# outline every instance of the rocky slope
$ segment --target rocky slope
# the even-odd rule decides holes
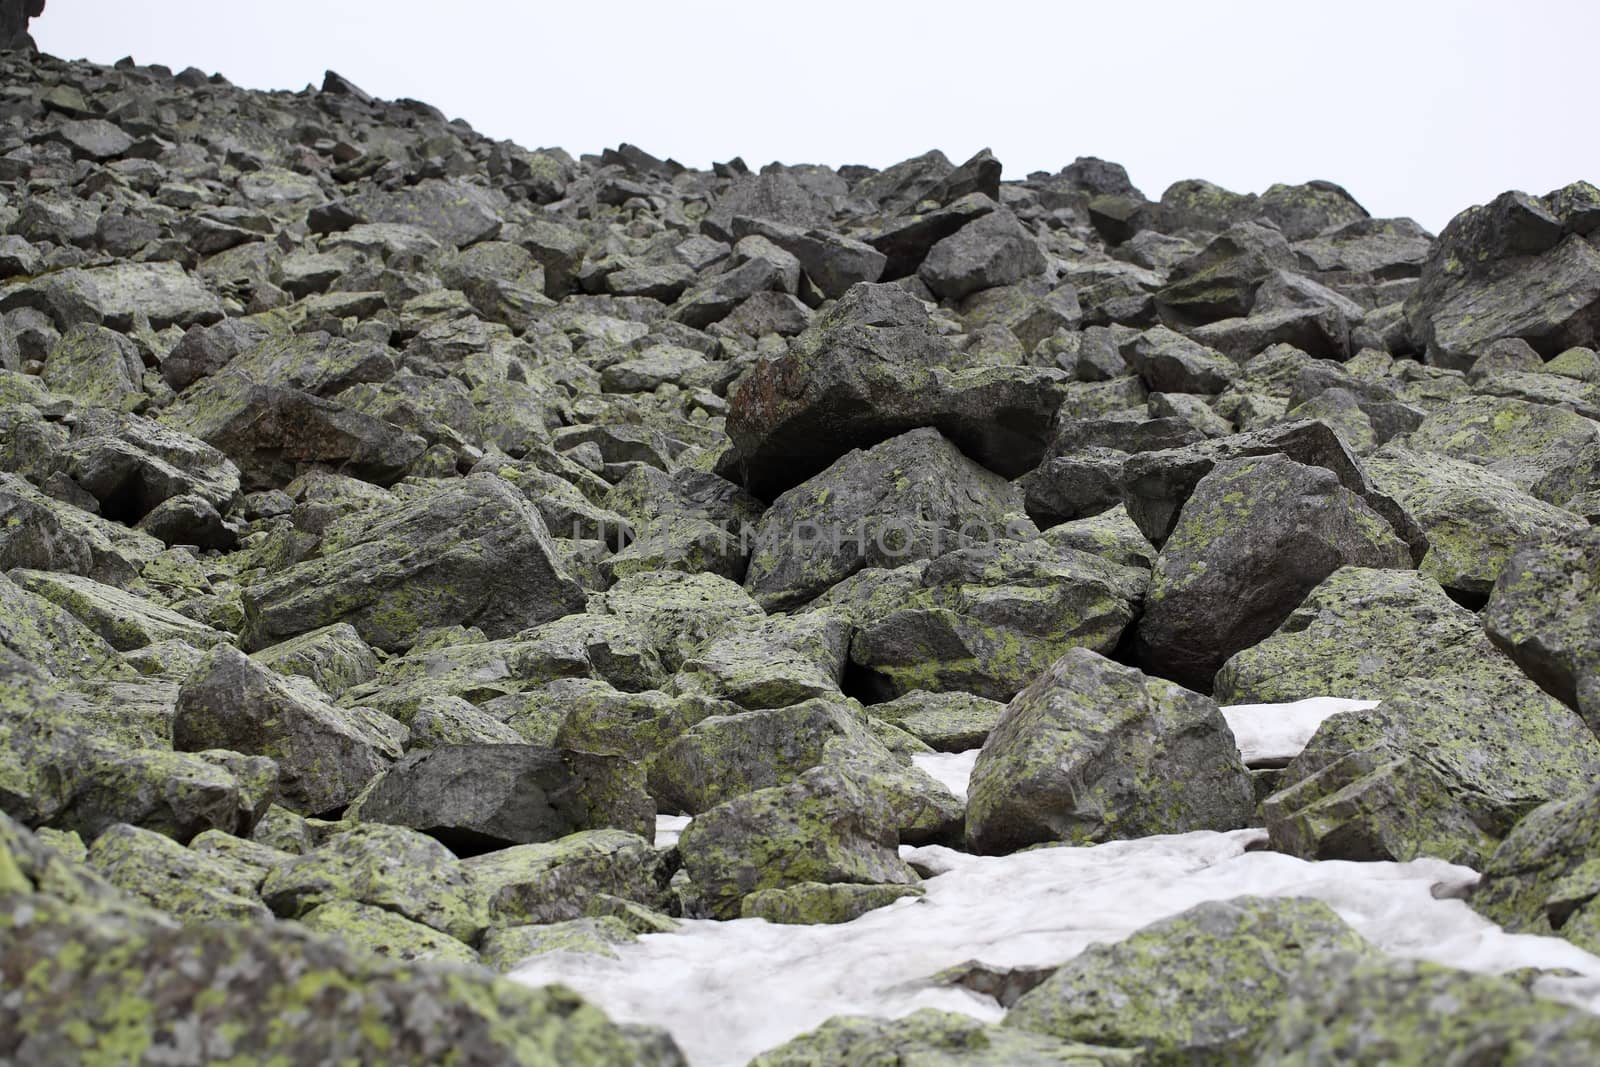
[[[592,158],[492,141],[418,101],[378,102],[333,73],[318,92],[252,93],[195,70],[73,64],[18,52],[0,55],[0,1013],[0,1058],[29,1064],[261,1062],[682,1063],[667,1034],[615,1024],[568,992],[495,977],[541,952],[599,951],[692,917],[835,923],[924,890],[899,845],[949,845],[981,854],[1264,824],[1271,848],[1307,859],[1450,860],[1485,872],[1469,902],[1498,923],[1600,951],[1600,738],[1600,190],[1584,183],[1467,209],[1437,239],[1406,219],[1373,219],[1341,188],[1321,181],[1244,196],[1193,180],[1148,200],[1116,165],[1093,159],[1011,181],[987,152],[957,166],[936,152],[887,168],[723,164],[698,172],[627,145]],[[1197,908],[1004,992],[1004,1026],[927,1013],[900,1023],[843,1019],[762,1057],[762,1064],[1354,1063],[1583,1063],[1600,1050],[1600,1021],[1500,979],[1384,957],[1321,904],[1245,899]],[[1380,703],[1331,717],[1288,764],[1246,765],[1219,706],[1332,695]],[[910,757],[981,747],[968,798],[957,797]],[[693,816],[680,840],[655,847],[657,815]]]

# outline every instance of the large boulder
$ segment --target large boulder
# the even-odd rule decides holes
[[[834,611],[819,610],[790,616],[774,616],[752,624],[736,627],[709,641],[685,661],[669,687],[678,694],[696,694],[729,701],[749,709],[783,707],[817,697],[838,697],[848,655],[850,626],[846,618]]]
[[[1600,335],[1600,248],[1577,231],[1588,226],[1580,212],[1561,209],[1576,202],[1574,198],[1541,198],[1508,191],[1487,205],[1470,208],[1451,221],[1439,238],[1423,268],[1419,285],[1405,303],[1410,332],[1432,363],[1464,370],[1495,340],[1517,336],[1549,358],[1574,345],[1591,345]]]
[[[1600,838],[1600,783],[1532,810],[1516,825],[1484,863],[1482,877],[1469,899],[1474,909],[1513,932],[1564,937],[1590,953],[1600,951]]]
[[[1565,409],[1508,397],[1472,395],[1434,409],[1402,443],[1412,450],[1440,454],[1479,465],[1509,480],[1539,500],[1559,505],[1600,482],[1600,423]]]
[[[1146,573],[1070,549],[1058,549],[1043,541],[1003,541],[948,553],[922,568],[911,585],[898,595],[887,591],[855,614],[858,630],[850,644],[850,660],[865,671],[856,677],[857,684],[870,684],[880,698],[898,696],[919,688],[936,691],[959,690],[1006,701],[1070,648],[1086,648],[1108,655],[1116,650],[1136,616],[1146,585]]]
[[[982,216],[932,246],[918,271],[918,276],[938,297],[959,300],[980,290],[1013,284],[1045,271],[1046,259],[1038,243],[1012,212],[1003,209]]]
[[[1590,526],[1532,540],[1513,553],[1494,585],[1484,612],[1484,625],[1495,644],[1506,651],[1541,687],[1581,713],[1590,725],[1600,727],[1600,531]]]
[[[1343,565],[1410,568],[1410,551],[1391,526],[1327,468],[1302,465],[1280,454],[1221,462],[1198,483],[1158,557],[1137,631],[1138,655],[1149,670],[1209,692],[1215,672],[1229,657],[1268,636],[1318,583]]]
[[[727,430],[739,452],[732,466],[756,495],[769,498],[807,479],[853,448],[865,447],[922,426],[936,427],[972,459],[1009,478],[1036,466],[1048,442],[1052,421],[1065,393],[1066,373],[1057,370],[1026,367],[961,368],[959,354],[933,331],[925,305],[895,285],[855,285],[816,319],[783,356],[759,361],[740,381],[730,397]]]
[[[935,429],[917,429],[866,450],[849,452],[822,473],[780,496],[755,527],[755,544],[745,584],[758,603],[769,610],[788,609],[809,601],[863,567],[892,567],[937,556],[967,544],[1027,536],[1036,532],[1024,513],[1020,493],[1009,482],[972,462]]]
[[[257,664],[229,645],[218,645],[180,688],[172,729],[174,747],[181,751],[220,749],[270,757],[278,763],[281,793],[288,804],[309,815],[340,810],[401,752],[407,736],[407,728],[382,713],[366,708],[340,709],[328,704],[313,687],[298,684]]]
[[[1061,841],[1078,845],[1157,834],[1236,829],[1249,823],[1254,804],[1250,779],[1221,711],[1209,698],[1120,665],[1084,648],[1068,652],[1013,699],[978,757],[969,788],[967,839],[974,851],[1003,854],[1032,844]]]
[[[330,545],[325,537],[321,554],[243,590],[248,640],[253,649],[339,621],[351,623],[371,645],[391,652],[408,647],[426,629],[447,625],[472,625],[498,638],[583,609],[583,592],[568,573],[541,517],[524,497],[494,475],[482,474],[438,484],[366,518]]]
[[[1285,1009],[1284,1001],[1301,970],[1312,970],[1335,953],[1370,953],[1374,951],[1328,905],[1316,900],[1242,898],[1204,903],[1146,927],[1119,944],[1094,944],[1017,1002],[1005,1020],[1005,1027],[1047,1034],[1062,1040],[1141,1050],[1152,1064],[1225,1066],[1256,1061],[1253,1050]]]

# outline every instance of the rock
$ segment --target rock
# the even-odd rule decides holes
[[[119,408],[126,402],[144,398],[141,384],[144,367],[134,344],[120,333],[83,322],[66,331],[46,361],[42,379],[52,391],[71,396],[88,405]]]
[[[965,1014],[924,1008],[895,1021],[860,1016],[837,1016],[818,1028],[758,1056],[749,1067],[820,1067],[825,1064],[866,1063],[881,1060],[906,1064],[959,1064],[963,1067],[1057,1067],[1067,1063],[1084,1067],[1120,1067],[1136,1063],[1136,1053],[1126,1050],[1065,1043],[1049,1037],[987,1025]]]
[[[981,216],[932,246],[918,270],[918,276],[939,298],[959,300],[979,290],[1014,284],[1044,271],[1047,262],[1035,239],[1010,211],[1000,210]]]
[[[37,884],[25,880],[19,902],[31,915],[25,924],[8,914],[8,963],[21,969],[23,995],[0,1006],[0,1056],[39,1064],[121,1056],[126,1048],[160,1048],[178,1032],[196,1034],[180,1062],[217,1062],[269,1047],[295,1062],[332,1058],[355,1061],[384,1059],[398,1047],[426,1062],[453,1056],[463,1063],[580,1063],[620,1067],[641,1062],[638,1044],[569,991],[552,987],[537,991],[451,966],[414,963],[402,966],[284,925],[209,923],[180,929],[152,915],[118,906],[110,911],[59,893],[65,887],[47,870]],[[149,1007],[119,1023],[83,1023],[92,1006],[123,998]],[[323,995],[329,989],[361,989],[361,1007]],[[297,1020],[290,1032],[282,1027],[285,1015]]]
[[[1516,399],[1480,395],[1465,397],[1433,410],[1402,443],[1416,451],[1437,453],[1480,465],[1512,482],[1540,500],[1559,505],[1600,478],[1600,423],[1569,411]]]
[[[314,689],[303,688],[257,664],[227,645],[218,645],[180,689],[173,725],[173,745],[182,752],[217,748],[270,757],[278,763],[282,795],[289,804],[310,815],[341,809],[376,775],[400,755],[408,731],[401,724],[372,709],[338,709],[322,701]]]
[[[825,229],[803,229],[746,217],[738,216],[732,220],[733,236],[737,239],[758,234],[797,258],[806,275],[826,299],[835,299],[843,295],[853,284],[877,282],[882,276],[888,260],[887,256],[870,245]]]
[[[1590,953],[1600,946],[1600,907],[1593,904],[1600,891],[1595,874],[1600,851],[1594,838],[1595,813],[1600,810],[1600,787],[1593,786],[1538,807],[1520,820],[1485,862],[1482,878],[1468,899],[1473,908],[1512,932],[1564,937]]]
[[[1290,242],[1296,242],[1312,238],[1330,229],[1339,229],[1370,218],[1368,212],[1342,187],[1328,181],[1315,180],[1299,185],[1274,184],[1257,200],[1257,207],[1261,214],[1276,224]]]
[[[26,307],[44,311],[61,331],[79,324],[102,325],[121,332],[130,331],[138,318],[148,319],[152,329],[213,324],[224,316],[220,300],[174,261],[145,263],[125,262],[85,269],[72,268],[44,275],[0,290],[0,312]]]
[[[346,623],[338,623],[292,638],[254,653],[251,658],[262,665],[281,674],[307,678],[335,698],[351,687],[368,681],[378,672],[379,664],[376,654],[361,638],[355,628]]]
[[[653,838],[655,806],[643,789],[644,773],[613,757],[563,752],[532,745],[498,744],[468,744],[413,750],[384,772],[348,811],[347,818],[416,828],[438,839],[458,855],[469,855],[513,845],[551,841],[579,831],[613,826]]]
[[[697,816],[683,833],[678,845],[686,869],[712,918],[737,918],[744,898],[761,891],[806,883],[915,885],[918,876],[895,854],[897,839],[882,801],[849,773],[824,765],[807,772],[791,784],[747,793]]]
[[[1146,570],[1152,569],[1157,552],[1132,521],[1123,505],[1119,505],[1090,517],[1062,523],[1051,527],[1043,536],[1044,541],[1059,550],[1084,552],[1111,563]]]
[[[464,248],[481,241],[492,240],[499,235],[503,225],[504,195],[458,180],[425,179],[420,183],[391,192],[375,190],[360,193],[340,205],[354,219],[367,222],[415,226],[442,242]],[[318,230],[314,213],[312,228]],[[349,229],[348,225],[333,229]]]
[[[1463,1050],[1444,1059],[1456,1063],[1472,1049],[1504,1049],[1520,1063],[1558,1065],[1586,1058],[1600,1037],[1593,1015],[1528,991],[1511,975],[1499,976],[1470,973],[1422,961],[1388,959],[1365,955],[1331,962],[1324,970],[1302,972],[1290,987],[1283,1010],[1255,1051],[1261,1061],[1303,1067],[1352,1064],[1362,1067],[1438,1061],[1441,1049]]]
[[[1124,498],[1128,513],[1145,537],[1158,548],[1166,542],[1194,488],[1220,461],[1281,454],[1299,464],[1326,468],[1335,474],[1343,488],[1361,497],[1367,506],[1384,517],[1397,535],[1409,545],[1413,560],[1419,560],[1427,549],[1426,541],[1415,521],[1390,497],[1375,488],[1348,447],[1328,425],[1315,421],[1292,421],[1266,429],[1203,441],[1180,448],[1138,453],[1125,460],[1123,474]]]
[[[1459,214],[1444,230],[1423,267],[1419,285],[1406,301],[1405,314],[1411,333],[1426,350],[1429,363],[1465,370],[1488,344],[1504,338],[1521,338],[1547,358],[1573,346],[1593,344],[1600,329],[1600,249],[1574,232],[1541,199],[1513,192]]]
[[[274,760],[218,751],[191,754],[153,749],[121,749],[101,739],[98,743],[81,741],[65,762],[36,768],[44,774],[63,775],[56,785],[65,795],[59,811],[50,814],[50,821],[91,841],[110,826],[126,823],[185,843],[210,829],[247,835],[278,795],[279,772]]]
[[[485,901],[494,926],[560,922],[584,917],[587,909],[604,895],[651,906],[662,901],[671,872],[663,853],[656,851],[643,838],[617,830],[597,830],[571,835],[554,842],[514,846],[462,861],[475,889]]]
[[[336,833],[315,849],[269,869],[261,886],[261,897],[277,916],[296,919],[323,905],[339,901],[359,903],[383,909],[465,942],[472,942],[489,923],[482,896],[462,865],[441,843],[414,830],[370,823]]]
[[[1252,788],[1236,744],[1218,708],[1208,698],[1111,662],[1086,648],[1069,651],[1013,699],[979,755],[969,788],[966,837],[972,849],[986,854],[1005,853],[1036,843],[1061,841],[1078,845],[1164,833],[1233,829],[1249,824],[1253,810]]]
[[[738,629],[765,618],[761,609],[738,584],[717,575],[674,572],[641,572],[622,577],[608,590],[591,601],[590,610],[601,609],[629,623],[645,635],[669,669],[675,669],[707,642],[731,630]]]
[[[240,492],[240,472],[220,451],[189,435],[142,417],[95,411],[80,416],[65,455],[66,470],[73,482],[97,502],[102,515],[115,521],[168,527],[163,531],[176,535],[203,533],[197,524],[162,523],[160,516],[151,516],[161,505],[177,498],[194,498],[193,508],[208,508],[216,523],[222,522],[220,513],[230,511]],[[231,531],[222,544],[207,547],[232,548]]]
[[[914,690],[891,701],[870,706],[867,711],[873,718],[890,723],[911,734],[937,751],[961,752],[980,747],[1002,718],[1006,704],[964,692],[935,693],[922,690]]]
[[[215,922],[258,923],[271,921],[272,914],[257,896],[264,872],[241,862],[195,852],[161,834],[121,824],[109,828],[96,839],[88,852],[88,865],[125,893],[188,924]]]
[[[1410,568],[1410,552],[1386,521],[1326,468],[1305,466],[1282,455],[1219,462],[1197,485],[1156,562],[1137,632],[1139,658],[1148,668],[1199,689],[1210,690],[1213,676],[1228,657],[1259,642],[1283,621],[1316,585],[1342,565]]]
[[[673,320],[696,329],[703,329],[728,317],[741,303],[757,294],[782,289],[782,272],[767,259],[753,259],[725,273],[717,275],[685,292],[674,305]]]
[[[1234,378],[1235,364],[1218,353],[1164,327],[1157,326],[1136,337],[1124,346],[1123,353],[1129,365],[1151,390],[1167,393],[1189,393],[1216,394],[1225,390]]]
[[[478,962],[478,954],[460,941],[382,908],[350,901],[332,901],[312,909],[300,917],[300,923],[315,933],[336,939],[348,949],[399,961],[436,961],[471,965]]]
[[[1211,240],[1200,252],[1173,267],[1171,282],[1156,293],[1157,310],[1166,318],[1177,324],[1193,326],[1248,315],[1254,307],[1256,288],[1275,270],[1294,269],[1297,260],[1282,233],[1253,222],[1239,222]]]
[[[1591,726],[1600,725],[1600,529],[1578,527],[1553,534],[1532,537],[1513,552],[1492,588],[1482,619],[1489,635],[1541,687],[1580,713]]]
[[[1376,487],[1399,502],[1424,530],[1429,547],[1418,568],[1452,592],[1472,596],[1486,596],[1517,546],[1526,539],[1546,537],[1581,528],[1584,523],[1569,511],[1534,499],[1512,482],[1474,464],[1433,454],[1422,454],[1391,443],[1361,462]]]
[[[864,451],[851,451],[820,474],[779,497],[758,524],[745,588],[767,610],[789,609],[811,600],[864,566],[894,567],[969,544],[1030,535],[1034,532],[1015,487],[969,460],[936,430],[920,428]]]
[[[616,958],[615,946],[636,942],[637,936],[620,920],[610,915],[597,918],[582,918],[553,923],[496,928],[486,932],[478,953],[483,965],[499,973],[509,972],[536,956],[557,952],[568,952]]]
[[[569,577],[539,515],[527,501],[496,476],[480,474],[435,487],[370,516],[341,543],[323,546],[322,555],[243,590],[248,642],[253,648],[341,621],[350,623],[372,646],[393,652],[411,645],[422,631],[439,625],[462,624],[477,626],[491,637],[501,637],[582,609],[583,597],[578,585]]]
[[[1008,478],[1035,467],[1049,439],[1050,424],[1064,396],[1065,375],[1060,371],[1021,367],[956,369],[957,353],[933,333],[925,307],[898,287],[859,285],[817,317],[784,356],[756,363],[731,393],[727,429],[739,452],[733,469],[756,495],[770,498],[814,475],[853,448],[864,448],[919,427],[934,426],[968,456]]]
[[[903,885],[834,885],[818,883],[801,883],[793,886],[763,890],[745,897],[741,903],[741,918],[761,918],[771,923],[807,925],[845,923],[901,899],[920,897],[923,893],[922,887]]]
[[[851,661],[868,672],[857,684],[871,684],[884,697],[899,696],[916,689],[965,691],[996,700],[1008,700],[1069,649],[1083,647],[1108,655],[1118,647],[1135,616],[1147,582],[1145,573],[1036,542],[1002,542],[949,553],[922,569],[913,587],[860,614],[850,649]]]
[[[817,611],[799,615],[771,617],[758,624],[738,627],[704,644],[697,653],[684,662],[671,686],[679,694],[697,694],[727,700],[750,709],[783,707],[817,697],[837,697],[847,658],[850,627],[844,618],[833,612]]]
[[[231,635],[220,632],[142,598],[84,577],[14,568],[7,576],[17,585],[55,604],[69,613],[119,651],[140,649],[165,641],[181,641],[199,649],[207,649],[231,639]]]
[[[1151,925],[1116,945],[1094,944],[1021,999],[1006,1017],[1004,1028],[1047,1034],[1061,1040],[1143,1050],[1151,1063],[1225,1064],[1255,1061],[1254,1052],[1279,1017],[1300,973],[1314,970],[1339,952],[1377,955],[1326,903],[1307,899],[1274,900],[1245,896],[1232,900],[1207,902]]]

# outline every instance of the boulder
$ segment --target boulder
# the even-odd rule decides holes
[[[839,613],[824,610],[789,616],[774,616],[756,624],[735,628],[708,642],[683,663],[670,688],[680,694],[696,694],[729,701],[750,709],[783,707],[817,697],[838,697],[848,653],[850,625]]]
[[[568,921],[582,917],[606,896],[651,907],[662,904],[672,869],[664,853],[656,850],[644,838],[611,828],[573,834],[553,842],[513,846],[470,858],[461,864],[487,908],[489,920],[495,927]]]
[[[1600,813],[1600,786],[1591,786],[1536,808],[1520,820],[1484,863],[1482,876],[1468,900],[1474,909],[1512,932],[1563,937],[1591,953],[1600,949],[1600,875],[1600,842],[1596,838],[1596,815]]]
[[[745,583],[755,600],[768,610],[789,609],[809,601],[863,567],[892,567],[970,544],[1030,536],[1036,531],[1023,512],[1021,495],[1005,480],[972,462],[935,429],[918,429],[864,451],[851,451],[820,474],[780,496],[755,527],[755,545]]]
[[[1576,493],[1592,487],[1600,478],[1600,423],[1570,411],[1517,399],[1477,395],[1465,397],[1434,409],[1402,443],[1411,450],[1440,454],[1482,466],[1510,481],[1540,500],[1560,505]]]
[[[1220,462],[1197,484],[1156,562],[1137,631],[1138,656],[1147,669],[1209,692],[1215,672],[1232,655],[1255,644],[1272,632],[1316,585],[1343,565],[1410,568],[1411,552],[1386,521],[1326,467],[1304,466],[1281,454]]]
[[[1554,534],[1531,538],[1512,554],[1492,588],[1482,619],[1489,635],[1539,686],[1582,714],[1591,727],[1600,727],[1600,528],[1580,527]]]
[[[1002,209],[976,219],[932,246],[918,270],[918,277],[940,298],[958,300],[980,290],[1013,284],[1045,270],[1046,260],[1034,237],[1010,211]]]
[[[174,747],[180,751],[219,749],[270,757],[278,763],[280,786],[285,802],[305,813],[316,815],[341,809],[403,750],[407,728],[382,713],[366,708],[340,709],[325,702],[313,687],[301,686],[257,664],[230,646],[217,645],[180,689],[172,727]]]
[[[959,1064],[963,1067],[1057,1067],[1067,1063],[1083,1067],[1123,1067],[1137,1062],[1132,1051],[1064,1042],[1052,1037],[988,1025],[966,1014],[924,1008],[896,1020],[851,1015],[836,1017],[817,1028],[757,1057],[749,1067],[812,1067],[823,1064],[865,1063],[888,1056],[888,1061],[906,1064]]]
[[[1081,845],[1157,834],[1236,829],[1249,824],[1254,807],[1252,787],[1232,733],[1211,699],[1115,663],[1087,649],[1070,650],[1013,699],[979,755],[968,790],[967,841],[975,851],[994,855],[1049,841]]]
[[[187,924],[215,922],[256,923],[271,922],[272,914],[257,896],[265,871],[238,861],[205,854],[186,848],[164,835],[119,823],[97,837],[88,852],[87,865],[124,893]]]
[[[322,545],[322,554],[243,590],[247,640],[253,649],[341,621],[350,623],[370,645],[389,651],[403,650],[428,628],[456,624],[476,626],[492,637],[501,637],[582,609],[583,594],[564,566],[540,516],[523,497],[494,475],[482,474],[443,483],[394,504],[369,517],[337,543]]]

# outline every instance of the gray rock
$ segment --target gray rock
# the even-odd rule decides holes
[[[980,290],[1013,284],[1044,271],[1046,262],[1036,240],[1010,211],[1000,210],[980,217],[932,246],[918,270],[918,276],[941,298],[958,300]]]
[[[1579,712],[1592,727],[1600,724],[1600,531],[1591,526],[1531,538],[1512,554],[1494,584],[1482,619],[1489,635],[1540,686]]]

